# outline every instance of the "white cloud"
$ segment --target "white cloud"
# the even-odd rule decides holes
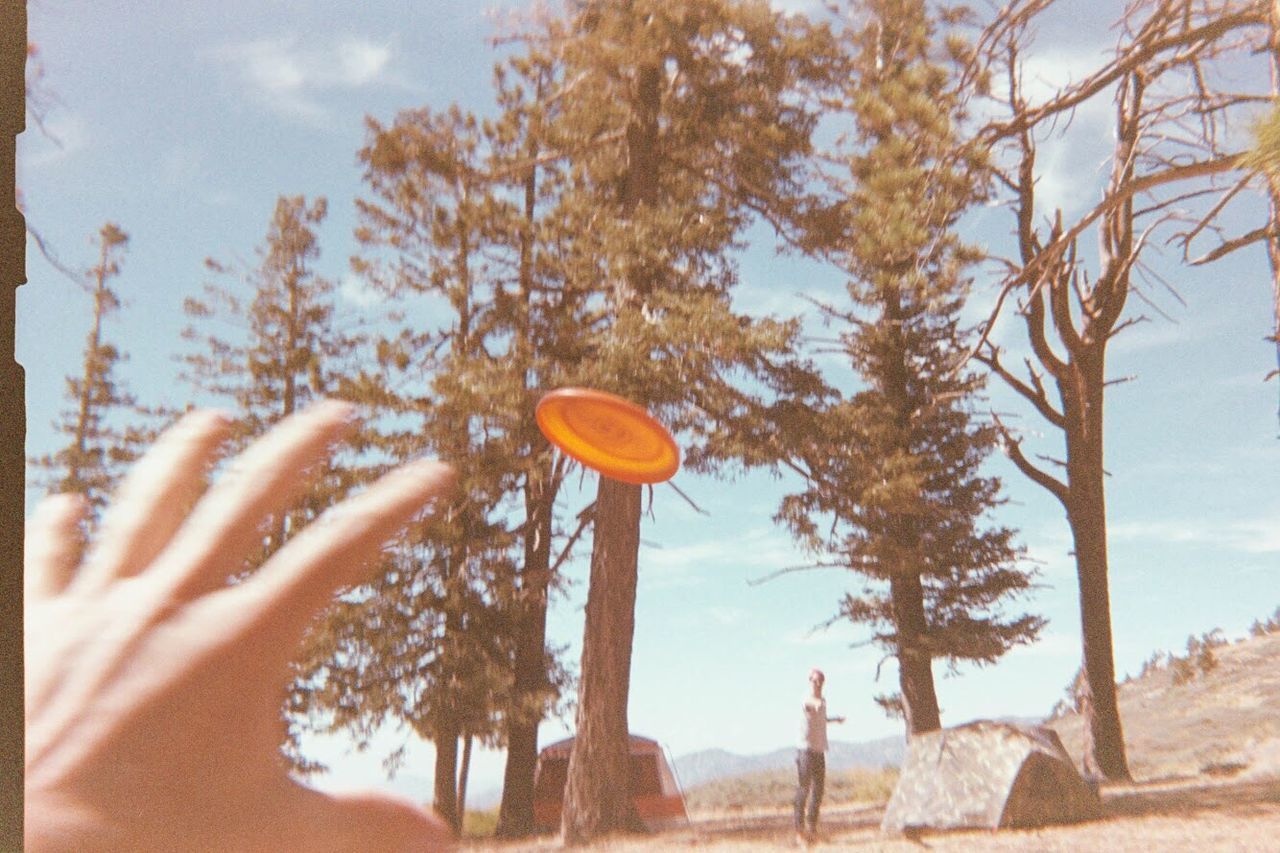
[[[338,47],[340,79],[344,85],[351,87],[359,87],[376,81],[386,67],[391,57],[390,46],[377,44],[364,39],[353,39],[341,43]]]
[[[786,534],[772,527],[745,531],[740,535],[675,546],[651,545],[642,548],[639,557],[640,584],[650,589],[665,589],[695,585],[710,578],[729,583],[742,584],[781,568],[804,563],[805,559],[793,546]]]
[[[1073,111],[1044,126],[1037,136],[1036,214],[1038,225],[1060,208],[1067,215],[1083,211],[1099,197],[1113,137],[1107,131],[1113,110],[1110,96],[1105,91],[1086,100]],[[1048,49],[1023,58],[1021,80],[1024,96],[1033,107],[1051,100],[1072,84],[1080,82],[1106,62],[1105,54],[1095,50],[1072,51]]]
[[[1051,220],[1058,209],[1068,218],[1073,214],[1083,212],[1101,196],[1101,163],[1108,153],[1100,146],[1078,146],[1065,139],[1054,139],[1040,143],[1037,155],[1038,171],[1035,184],[1035,205],[1038,224]],[[1092,164],[1081,164],[1080,152],[1095,147],[1097,155]]]
[[[1024,56],[1022,63],[1023,74],[1022,81],[1024,95],[1033,105],[1044,102],[1057,95],[1062,89],[1080,82],[1103,66],[1108,59],[1104,50],[1059,50],[1038,48],[1035,52]],[[1097,108],[1098,98],[1093,98],[1085,102],[1081,109],[1096,110],[1109,114],[1109,110]]]
[[[338,291],[341,298],[354,305],[366,308],[383,302],[384,298],[363,278],[353,273],[348,273],[342,278]]]
[[[326,116],[325,96],[385,82],[385,75],[392,56],[392,46],[353,36],[326,44],[300,44],[296,37],[258,39],[242,43],[225,45],[214,51],[214,58],[231,72],[252,99],[276,111],[291,117],[312,120],[322,119]]]
[[[698,570],[714,567],[769,568],[792,564],[800,559],[786,536],[774,527],[745,531],[731,538],[719,539],[671,547],[657,548],[647,552],[647,563],[682,569]]]
[[[1249,554],[1263,554],[1280,553],[1280,512],[1226,522],[1217,522],[1205,519],[1187,519],[1122,522],[1108,525],[1109,536],[1115,541],[1147,541],[1156,540],[1166,543],[1208,545]]]
[[[790,15],[797,14],[816,16],[824,10],[823,0],[770,0],[770,6],[777,12]]]

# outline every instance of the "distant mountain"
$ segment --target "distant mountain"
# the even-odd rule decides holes
[[[674,768],[682,788],[687,789],[720,779],[791,767],[795,760],[795,748],[784,748],[767,753],[748,755],[735,754],[721,749],[704,750],[674,759]],[[877,769],[886,765],[901,765],[906,746],[904,737],[894,736],[877,740],[855,743],[832,740],[827,757],[827,768],[832,771],[865,768]]]
[[[502,797],[502,789],[500,785],[496,787],[490,787],[484,790],[475,792],[468,792],[467,799],[467,809],[489,810],[499,808]]]

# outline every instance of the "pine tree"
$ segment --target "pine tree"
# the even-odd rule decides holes
[[[501,427],[508,440],[507,451],[518,472],[524,517],[518,530],[522,551],[517,577],[511,578],[512,688],[504,710],[506,762],[496,835],[517,838],[534,833],[533,806],[539,724],[554,707],[566,679],[546,641],[547,611],[558,567],[566,560],[578,537],[571,535],[556,554],[557,525],[556,503],[569,461],[552,453],[533,416],[538,398],[548,388],[576,382],[572,378],[584,355],[577,320],[583,316],[584,292],[566,286],[557,249],[573,239],[550,214],[567,186],[564,168],[554,156],[546,158],[546,130],[558,110],[552,96],[562,82],[556,59],[532,45],[528,52],[495,69],[495,86],[501,115],[489,126],[491,179],[509,203],[495,207],[495,239],[510,235],[505,244],[511,268],[503,274],[508,287],[495,295],[493,329],[510,337],[501,383],[507,416]]]
[[[394,305],[391,330],[377,340],[378,370],[366,373],[352,387],[387,414],[373,442],[390,460],[432,452],[461,466],[460,498],[450,511],[416,535],[413,554],[397,558],[388,581],[373,585],[370,597],[331,623],[322,706],[341,709],[358,702],[361,710],[340,713],[334,724],[357,730],[390,714],[436,744],[434,808],[458,830],[462,822],[458,746],[476,737],[495,744],[501,737],[495,726],[507,708],[512,679],[515,562],[512,555],[519,537],[508,525],[504,504],[529,461],[513,449],[513,411],[523,405],[523,379],[512,367],[510,326],[498,317],[498,307],[506,304],[504,271],[513,255],[506,228],[513,220],[511,205],[497,194],[486,160],[490,131],[456,106],[439,113],[425,108],[401,112],[390,127],[369,122],[369,142],[359,155],[366,166],[367,197],[357,202],[362,221],[357,235],[365,249],[355,268]]]
[[[183,331],[183,338],[195,346],[180,358],[185,365],[184,378],[202,391],[232,403],[241,439],[263,433],[271,424],[336,389],[338,357],[348,352],[354,340],[335,323],[334,282],[317,274],[313,265],[321,253],[315,230],[327,216],[327,201],[321,197],[308,204],[304,196],[278,198],[256,268],[238,269],[210,258],[204,263],[211,272],[235,284],[205,283],[202,296],[185,299],[184,311],[193,322]],[[218,323],[237,330],[231,339],[207,328]]]
[[[136,458],[152,432],[145,424],[152,413],[139,406],[137,399],[116,380],[116,368],[126,357],[106,336],[105,323],[122,305],[111,281],[120,274],[123,253],[129,236],[114,223],[106,223],[98,234],[99,259],[85,277],[93,303],[91,327],[87,336],[80,375],[67,377],[66,397],[72,408],[63,412],[53,427],[69,442],[60,450],[31,460],[34,466],[47,472],[45,479],[51,491],[81,493],[89,502],[92,518],[97,516],[128,463]]]
[[[490,573],[473,574],[472,582],[490,584],[490,606],[497,609],[509,662],[509,690],[499,709],[507,758],[498,833],[509,838],[531,833],[538,725],[558,700],[566,676],[546,644],[546,610],[557,572],[582,529],[564,539],[556,518],[556,498],[569,466],[566,459],[552,454],[533,417],[537,399],[547,388],[576,383],[580,366],[589,356],[581,330],[588,323],[595,284],[570,281],[575,232],[560,210],[568,181],[564,155],[550,149],[548,128],[556,111],[560,69],[551,53],[535,48],[496,69],[497,117],[482,123],[458,111],[405,110],[389,128],[373,124],[364,154],[371,197],[359,202],[364,222],[359,233],[367,253],[356,265],[407,313],[413,301],[427,294],[444,295],[458,323],[453,331],[406,328],[378,344],[385,365],[431,377],[430,411],[450,411],[469,422],[476,445],[459,455],[484,462],[487,505],[507,504],[512,522],[505,535],[494,531],[493,548],[505,541],[513,554],[486,560]],[[452,775],[452,765],[437,768],[437,808],[451,795],[442,780]],[[409,412],[426,403],[392,393],[398,410]],[[468,342],[449,359],[432,355],[464,339]]]
[[[1031,577],[1017,566],[1021,552],[1008,528],[983,525],[1000,500],[998,479],[983,476],[981,466],[996,444],[997,432],[971,414],[981,378],[960,368],[966,341],[958,319],[970,283],[964,270],[978,255],[957,238],[956,223],[966,210],[984,198],[983,158],[959,136],[966,102],[939,56],[939,36],[922,0],[866,0],[866,24],[847,33],[852,71],[845,92],[847,108],[856,121],[844,233],[833,251],[849,275],[850,308],[824,306],[825,316],[839,326],[841,347],[864,387],[809,420],[815,436],[804,462],[810,478],[805,492],[787,498],[779,514],[800,538],[866,580],[862,592],[845,596],[839,616],[872,628],[874,640],[897,658],[901,693],[881,702],[904,713],[908,735],[938,729],[941,724],[932,671],[933,659],[992,663],[1011,647],[1034,640],[1044,621],[1029,614],[1003,619],[998,605],[1030,589]]]
[[[555,213],[575,236],[564,259],[565,288],[594,289],[581,332],[588,356],[578,376],[586,384],[619,393],[650,408],[691,442],[685,465],[707,471],[721,460],[713,445],[720,425],[755,402],[729,379],[770,379],[770,359],[785,357],[795,342],[795,324],[736,315],[729,299],[737,275],[731,256],[744,229],[759,214],[784,228],[803,183],[798,175],[816,119],[802,98],[803,87],[821,73],[822,34],[772,11],[766,2],[603,0],[569,3],[566,19],[549,27],[545,38],[565,64],[561,111],[547,137],[568,162],[571,185]],[[573,844],[637,825],[628,788],[627,707],[638,561],[641,488],[601,477],[598,487],[578,701],[577,736],[569,767],[562,827],[565,840]]]
[[[256,266],[246,270],[209,259],[205,265],[223,281],[206,283],[201,296],[185,299],[184,310],[191,322],[182,333],[192,347],[180,356],[183,379],[226,406],[234,420],[232,443],[242,445],[267,431],[273,424],[322,397],[343,396],[352,355],[359,350],[360,338],[336,322],[333,281],[318,274],[313,265],[321,254],[316,229],[327,216],[327,201],[322,197],[309,202],[302,195],[278,198]],[[372,473],[352,456],[324,471],[296,506],[273,520],[260,549],[244,566],[245,572],[254,570],[293,535]],[[300,771],[317,770],[300,751],[298,741],[310,691],[305,679],[293,686],[287,707],[288,737],[283,747],[286,758]]]

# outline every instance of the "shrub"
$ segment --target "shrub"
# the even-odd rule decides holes
[[[1152,653],[1151,657],[1144,662],[1138,676],[1140,679],[1163,668],[1170,658],[1165,652],[1156,651]]]
[[[1218,662],[1214,649],[1228,644],[1220,628],[1216,628],[1199,636],[1189,635],[1187,641],[1187,653],[1185,657],[1170,656],[1170,666],[1172,673],[1172,684],[1177,685],[1185,684],[1200,674],[1206,674],[1217,668]]]
[[[1251,626],[1250,631],[1253,636],[1258,637],[1274,633],[1280,633],[1280,607],[1277,607],[1274,613],[1264,621],[1262,620],[1255,620]]]
[[[1195,668],[1189,659],[1175,656],[1171,656],[1170,663],[1170,668],[1172,675],[1172,684],[1178,686],[1186,683],[1195,678]]]

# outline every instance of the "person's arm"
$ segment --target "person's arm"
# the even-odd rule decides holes
[[[61,495],[38,507],[27,526],[25,599],[26,665],[25,842],[29,853],[56,851],[428,851],[451,844],[443,823],[408,801],[382,794],[333,796],[291,780],[278,752],[284,731],[281,710],[290,662],[312,617],[342,588],[366,580],[383,545],[430,501],[449,492],[454,478],[449,466],[426,460],[404,466],[330,511],[294,537],[247,580],[228,584],[261,545],[263,524],[288,508],[327,463],[329,446],[348,430],[353,407],[328,401],[286,419],[259,440],[204,494],[205,475],[229,433],[229,421],[213,413],[191,413],[166,433],[130,474],[82,562],[79,533],[85,502]]]

